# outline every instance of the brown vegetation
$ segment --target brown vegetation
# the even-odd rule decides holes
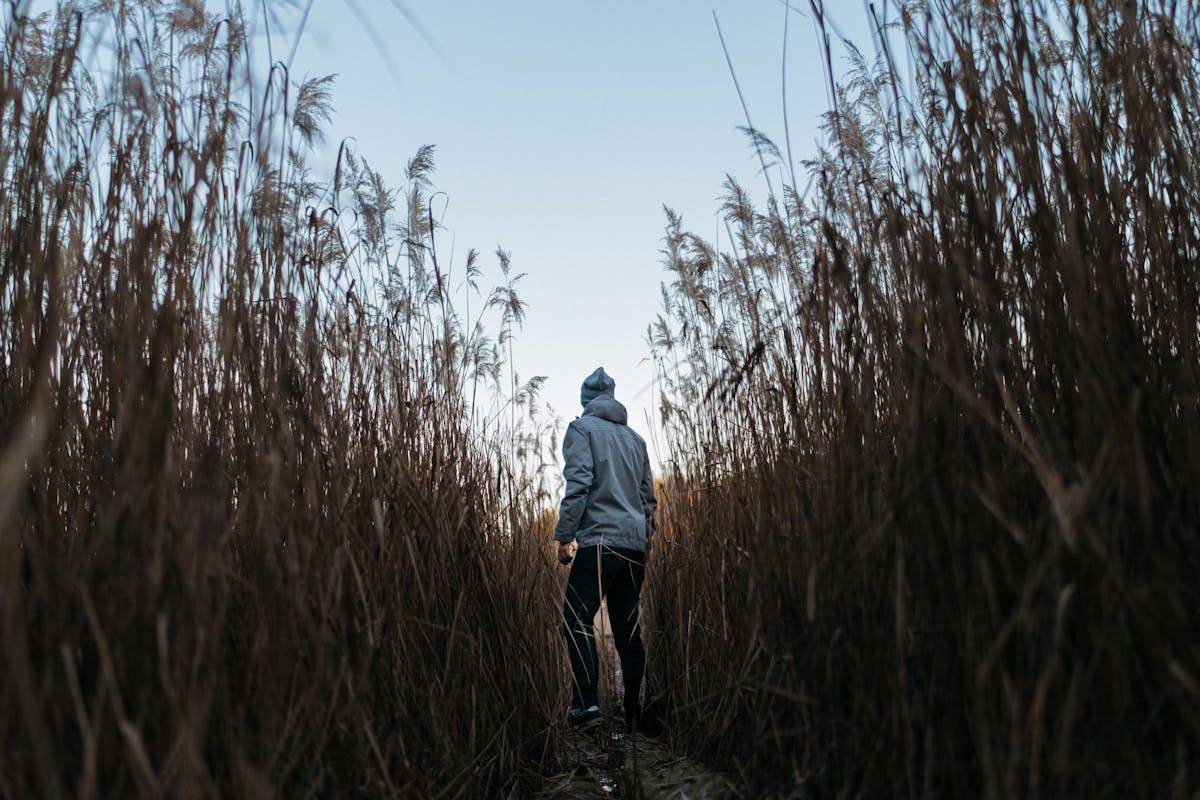
[[[670,216],[665,256],[674,281],[665,292],[666,313],[651,332],[668,399],[663,412],[673,458],[661,539],[650,568],[651,673],[680,735],[759,790],[820,796],[1193,797],[1200,786],[1200,543],[1195,522],[1200,518],[1200,269],[1198,10],[1192,2],[1041,2],[907,3],[871,62],[855,54],[826,125],[829,147],[800,178],[783,168],[783,190],[757,210],[740,187],[729,183],[725,207],[730,239],[720,252]],[[791,162],[759,133],[752,134],[765,161]]]
[[[210,18],[200,4],[112,3],[86,16],[20,20],[7,8],[0,71],[0,610],[0,796],[493,796],[520,789],[560,751],[554,721],[566,703],[561,645],[554,623],[560,598],[535,511],[547,501],[539,473],[541,431],[524,421],[538,383],[520,386],[500,357],[522,310],[503,254],[504,285],[481,297],[476,255],[457,267],[437,260],[428,149],[413,159],[400,194],[345,147],[331,186],[312,178],[304,159],[329,111],[329,79],[295,81],[280,63],[254,82],[240,17]],[[500,321],[500,339],[489,339],[479,317]]]

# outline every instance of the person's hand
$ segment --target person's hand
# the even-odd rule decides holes
[[[568,543],[558,542],[557,553],[560,564],[566,565],[570,564],[573,559],[574,553],[574,542]]]

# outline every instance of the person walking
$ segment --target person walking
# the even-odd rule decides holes
[[[615,399],[615,381],[600,367],[585,379],[581,388],[582,415],[569,424],[563,440],[565,490],[554,535],[560,563],[571,566],[563,606],[563,634],[567,644],[573,677],[573,701],[567,715],[570,726],[584,730],[602,722],[597,693],[598,664],[593,621],[605,597],[614,641],[620,660],[624,686],[624,729],[628,734],[641,724],[640,694],[645,668],[645,653],[641,637],[639,603],[649,545],[654,533],[656,500],[646,444],[628,425],[627,409]]]

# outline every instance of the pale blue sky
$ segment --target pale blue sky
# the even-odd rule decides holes
[[[578,383],[599,364],[617,380],[617,397],[629,406],[632,424],[645,432],[652,399],[645,330],[659,309],[664,204],[681,212],[690,228],[713,237],[722,182],[727,172],[765,192],[757,179],[758,161],[737,127],[745,122],[712,19],[717,12],[755,125],[782,143],[781,54],[785,8],[779,0],[591,0],[407,0],[405,6],[436,45],[436,51],[388,0],[317,0],[293,65],[294,77],[336,73],[335,115],[318,169],[329,169],[340,139],[354,136],[358,151],[394,185],[400,185],[406,160],[425,142],[437,145],[435,185],[451,197],[438,249],[454,244],[457,264],[470,246],[486,254],[490,277],[498,274],[492,254],[498,245],[511,252],[515,270],[528,273],[520,287],[529,315],[515,342],[514,358],[519,376],[548,375],[544,396],[566,423],[579,413]],[[788,100],[794,152],[798,160],[814,154],[818,116],[828,107],[821,60],[810,18],[793,13],[790,25]],[[832,4],[840,29],[872,53],[864,6],[854,0]],[[275,59],[285,59],[291,42],[275,36]],[[298,12],[281,21],[296,24]],[[388,49],[383,56],[371,36]]]

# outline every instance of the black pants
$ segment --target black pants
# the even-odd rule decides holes
[[[640,693],[645,667],[645,654],[640,631],[639,600],[645,572],[645,554],[637,550],[604,546],[579,547],[572,565],[566,590],[563,633],[566,640],[574,679],[574,704],[583,708],[598,704],[597,693],[598,665],[593,621],[600,607],[601,597],[606,599],[614,643],[620,658],[624,685],[626,717],[636,718],[640,712]]]

